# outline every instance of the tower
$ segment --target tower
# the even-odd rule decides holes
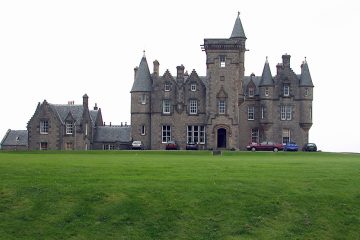
[[[145,54],[144,54],[139,65],[139,67],[134,69],[135,71],[134,82],[131,91],[131,126],[132,124],[131,132],[132,140],[137,140],[142,141],[143,145],[145,149],[151,149],[151,100],[152,80]]]
[[[246,50],[245,45],[246,38],[240,18],[240,14],[238,14],[230,38],[208,39],[204,39],[203,50],[206,54],[207,76],[206,75],[208,86],[206,95],[207,129],[207,148],[239,148],[239,107],[243,100],[243,89],[244,67],[244,55]]]

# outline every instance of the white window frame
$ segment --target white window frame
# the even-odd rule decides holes
[[[251,129],[251,142],[255,143],[259,143],[259,129],[257,128],[253,129]]]
[[[265,109],[264,111],[265,107],[262,106],[261,109],[261,119],[264,119],[265,114],[264,116]]]
[[[198,107],[197,106],[197,100],[191,99],[189,102],[189,114],[197,114]]]
[[[163,101],[163,114],[170,114],[171,110],[171,107],[170,100],[166,99],[164,100]]]
[[[218,113],[221,114],[225,114],[226,112],[226,101],[224,100],[219,100],[218,103]]]
[[[220,62],[220,66],[221,68],[225,68],[226,64],[226,56],[224,55],[220,55],[219,58]]]
[[[252,87],[249,87],[248,90],[248,96],[250,97],[254,97],[255,91],[256,90]]]
[[[147,102],[147,98],[146,94],[142,94],[140,98],[140,101],[142,105],[145,105]]]
[[[255,107],[253,106],[249,106],[248,109],[248,120],[254,120],[255,118]]]
[[[283,92],[284,96],[290,96],[290,85],[288,84],[284,84],[283,87]]]
[[[88,123],[86,123],[85,126],[85,136],[89,135],[88,134]]]
[[[168,92],[169,91],[171,90],[170,83],[165,83],[164,86],[164,91]]]
[[[169,125],[163,125],[162,128],[162,143],[166,143],[170,141],[171,141],[171,126]]]
[[[286,143],[291,141],[291,133],[290,129],[283,129],[282,132],[282,143],[285,144],[286,144]]]
[[[205,144],[205,126],[201,125],[188,125],[187,128],[187,143],[192,142],[194,142],[198,144]]]
[[[195,90],[196,92],[196,84],[191,84],[190,89],[192,89],[190,90],[194,92]]]
[[[49,123],[48,120],[43,120],[41,121],[40,122],[40,134],[48,134],[49,127]]]
[[[284,106],[281,106],[280,116],[281,120],[292,120],[292,106],[288,106],[282,105]]]
[[[74,132],[74,122],[68,121],[67,120],[65,124],[66,128],[66,135],[72,135]]]

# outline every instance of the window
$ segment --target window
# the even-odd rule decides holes
[[[166,114],[170,114],[170,100],[163,100],[163,113]]]
[[[262,105],[261,110],[261,119],[264,119],[264,111],[265,109]]]
[[[73,150],[73,142],[66,142],[65,149],[66,150]]]
[[[225,81],[225,76],[220,76],[220,81]]]
[[[224,100],[219,100],[218,105],[218,110],[219,114],[225,114],[226,112],[226,104]]]
[[[103,150],[115,150],[115,146],[112,144],[104,144],[103,146]]]
[[[292,107],[290,106],[281,106],[281,120],[291,120],[292,118]]]
[[[66,124],[66,134],[69,135],[73,134],[74,126],[73,122],[67,121]]]
[[[192,142],[204,144],[205,142],[205,126],[190,125],[188,126],[187,127],[187,143]]]
[[[250,97],[254,97],[254,88],[253,87],[249,87],[248,92],[248,96]]]
[[[170,141],[171,141],[171,126],[167,125],[163,125],[162,128],[162,143],[166,143]]]
[[[191,91],[196,91],[196,84],[191,84]]]
[[[88,134],[88,123],[86,123],[85,126],[85,136],[89,135]]]
[[[304,96],[307,97],[309,94],[309,89],[307,88],[305,88]]]
[[[47,120],[43,120],[45,121],[40,121],[40,134],[48,134],[49,126],[49,124]]]
[[[226,58],[225,55],[221,55],[220,58],[220,67],[223,68],[225,67],[225,62]]]
[[[190,112],[189,110],[190,114],[197,114],[197,100],[190,100]]]
[[[255,143],[259,143],[259,129],[251,129],[251,142]]]
[[[146,104],[146,101],[147,99],[145,94],[142,94],[140,100],[141,104],[144,105]]]
[[[253,106],[249,107],[248,108],[248,120],[254,120],[255,110]]]
[[[290,96],[290,88],[289,84],[284,84],[283,87],[283,92],[284,96]]]
[[[48,143],[46,142],[41,142],[40,145],[40,150],[47,150],[48,148]]]
[[[265,96],[269,96],[269,88],[267,86],[265,89]]]
[[[164,87],[164,91],[170,91],[170,83],[165,83]]]
[[[290,142],[290,130],[288,129],[283,129],[282,132],[282,143],[285,144],[289,142]]]
[[[145,135],[146,133],[145,125],[142,125],[141,128],[141,135]]]

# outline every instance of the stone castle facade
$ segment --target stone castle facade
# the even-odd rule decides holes
[[[197,142],[202,149],[243,149],[251,142],[271,141],[285,143],[289,141],[294,141],[300,146],[308,142],[309,130],[312,125],[312,115],[313,85],[307,62],[302,62],[300,74],[295,74],[290,65],[290,55],[282,55],[282,63],[277,64],[277,71],[275,77],[271,73],[267,58],[261,76],[245,76],[244,71],[246,44],[246,38],[241,21],[238,15],[230,38],[205,39],[202,48],[206,55],[206,76],[199,76],[194,69],[189,75],[182,65],[177,67],[177,73],[174,77],[167,69],[161,77],[158,60],[153,62],[153,70],[151,74],[145,55],[141,60],[139,67],[135,68],[135,77],[131,92],[131,136],[133,140],[142,140],[146,149],[164,149],[167,142],[175,140],[182,150],[188,142]]]

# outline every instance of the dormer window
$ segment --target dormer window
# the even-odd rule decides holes
[[[289,84],[284,84],[283,87],[283,92],[284,96],[290,96],[290,88]]]
[[[170,91],[170,83],[165,83],[164,86],[164,91]]]
[[[254,97],[254,93],[255,91],[253,87],[249,87],[248,90],[248,96],[250,97]]]
[[[69,135],[73,134],[74,130],[74,126],[73,122],[69,121],[67,121],[66,124],[66,134]]]
[[[220,55],[220,67],[223,68],[224,68],[226,64],[225,63],[226,58],[225,55]]]
[[[196,84],[191,84],[191,91],[196,91]]]

